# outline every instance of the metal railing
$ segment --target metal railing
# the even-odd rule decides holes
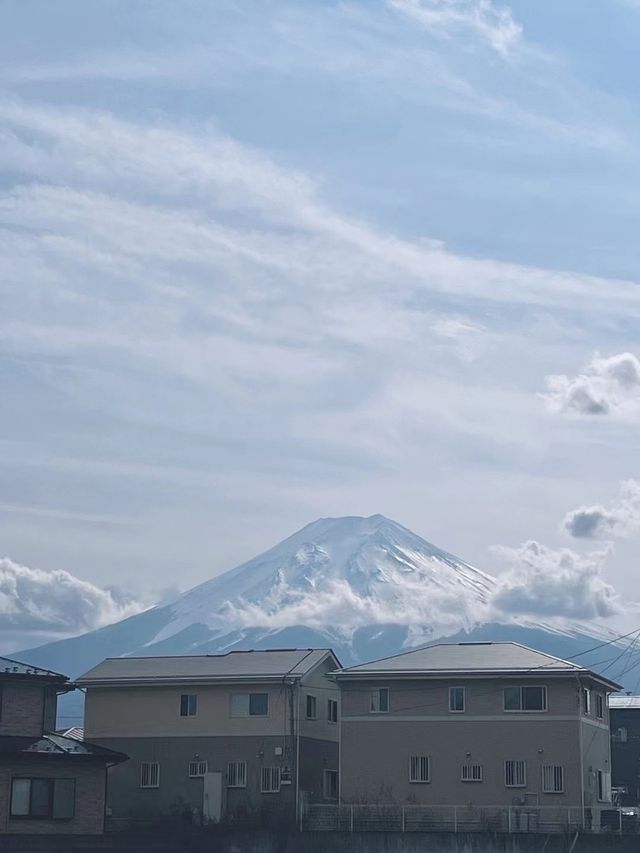
[[[628,809],[606,806],[585,808],[573,807],[524,805],[520,806],[418,805],[307,804],[303,806],[300,818],[300,828],[304,831],[381,832],[455,832],[544,833],[568,833],[583,832],[625,834],[640,834],[640,817]]]

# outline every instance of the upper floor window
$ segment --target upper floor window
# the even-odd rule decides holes
[[[197,712],[197,694],[182,694],[180,700],[180,715],[184,717],[189,716],[195,716]]]
[[[410,756],[409,779],[410,783],[428,783],[430,780],[430,757],[423,755]]]
[[[385,687],[386,688],[377,688],[371,692],[370,711],[374,713],[387,713],[389,710],[389,689]]]
[[[583,712],[586,716],[591,714],[591,690],[588,688],[583,688],[582,695]]]
[[[505,761],[505,787],[526,787],[526,761],[521,759],[509,760]]]
[[[23,817],[62,820],[69,820],[74,817],[75,809],[75,779],[61,778],[57,779],[45,778],[14,778],[12,782],[10,811],[11,817]]]
[[[194,760],[189,763],[188,774],[190,778],[200,778],[204,777],[208,770],[208,762],[200,760]]]
[[[231,717],[265,716],[268,716],[268,693],[238,693],[231,696]]]
[[[483,782],[483,764],[463,764],[461,767],[461,782]]]
[[[449,711],[457,713],[464,712],[465,710],[465,687],[449,687]]]
[[[306,695],[306,718],[308,719],[315,720],[317,716],[317,698],[313,695]]]
[[[611,737],[614,742],[625,743],[628,741],[628,733],[626,727],[620,727],[613,731]]]
[[[525,686],[513,686],[504,688],[504,711],[547,711],[547,691],[546,686],[536,685],[527,685]]]
[[[159,784],[160,764],[156,761],[146,762],[142,762],[140,766],[140,788],[158,788]]]
[[[604,719],[604,711],[605,707],[604,696],[602,693],[596,693],[596,717],[599,719]]]
[[[338,723],[338,701],[335,699],[328,699],[327,704],[327,718],[330,723]]]
[[[560,765],[544,765],[542,769],[543,773],[543,793],[564,793],[564,767]]]

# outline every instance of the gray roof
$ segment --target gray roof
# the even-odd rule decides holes
[[[49,679],[65,681],[69,678],[62,674],[8,658],[4,657],[0,657],[0,677],[6,675],[29,676],[36,676]]]
[[[556,674],[591,673],[586,669],[576,664],[515,643],[478,642],[474,643],[438,644],[360,665],[345,668],[336,673],[336,677],[388,675],[394,676],[411,675],[435,676],[452,674],[487,675]],[[608,684],[614,684],[606,679],[593,675]]]
[[[633,709],[640,710],[640,696],[636,695],[625,695],[621,696],[609,696],[609,707],[612,709]]]
[[[234,651],[221,655],[108,658],[75,681],[79,687],[102,684],[153,683],[198,683],[279,680],[285,677],[299,679],[310,671],[328,655],[339,666],[338,662],[330,649],[281,649],[269,650]]]

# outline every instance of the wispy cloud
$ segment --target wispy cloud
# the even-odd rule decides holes
[[[621,485],[619,501],[607,507],[601,505],[581,506],[567,513],[562,523],[562,528],[574,538],[592,539],[629,536],[640,528],[640,482],[633,480],[628,480]]]

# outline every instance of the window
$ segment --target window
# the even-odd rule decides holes
[[[526,761],[518,759],[520,760],[507,760],[505,763],[505,787],[526,787]]]
[[[306,695],[306,718],[314,720],[317,716],[317,701],[315,696],[311,695]]]
[[[75,779],[21,778],[12,779],[11,802],[11,817],[40,818],[59,820],[68,820],[74,817],[75,809]]]
[[[543,793],[564,793],[564,768],[560,765],[544,765],[542,769],[543,781]]]
[[[159,762],[154,761],[152,762],[142,762],[140,772],[140,788],[159,788],[159,779],[160,767]]]
[[[280,767],[263,767],[261,770],[261,793],[276,793],[280,791]]]
[[[610,772],[599,770],[597,772],[597,797],[600,802],[611,802],[611,776]]]
[[[604,696],[600,693],[596,693],[596,717],[599,719],[604,719]]]
[[[449,711],[455,713],[465,712],[465,687],[449,687]]]
[[[371,698],[370,711],[373,713],[387,713],[389,710],[389,688],[378,688],[371,692]]]
[[[227,764],[227,786],[235,788],[245,788],[247,781],[247,765],[246,761],[234,761]]]
[[[430,780],[430,756],[411,756],[410,758],[409,779],[410,783],[428,783]]]
[[[231,701],[231,716],[236,717],[259,716],[268,716],[268,693],[244,693],[242,694],[232,694]]]
[[[327,706],[327,718],[330,723],[338,723],[338,701],[334,699],[328,699]]]
[[[208,767],[207,761],[196,760],[189,762],[189,770],[188,774],[190,778],[199,778],[203,777],[207,773]]]
[[[323,775],[323,795],[325,799],[332,800],[338,800],[338,771],[334,770],[324,770]]]
[[[180,716],[186,717],[187,716],[195,716],[197,712],[197,695],[193,694],[182,694],[180,701]]]
[[[583,712],[586,716],[591,714],[591,690],[587,688],[583,688]]]
[[[626,727],[620,727],[612,732],[612,738],[613,742],[623,743],[627,743],[628,739],[628,733]]]
[[[547,691],[545,686],[533,685],[526,686],[513,686],[504,688],[504,710],[509,712],[520,711],[547,711]]]
[[[461,782],[483,782],[483,766],[480,764],[466,764],[461,766]]]

